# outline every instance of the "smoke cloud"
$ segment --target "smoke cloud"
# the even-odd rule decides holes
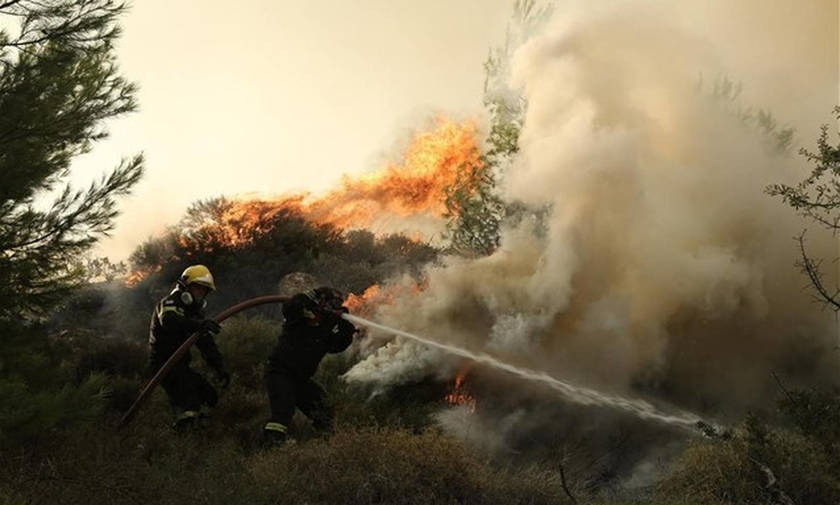
[[[832,379],[833,318],[810,299],[805,280],[794,267],[798,252],[792,239],[807,225],[781,202],[763,193],[766,184],[800,180],[809,168],[794,146],[788,153],[778,153],[769,137],[739,113],[739,104],[712,96],[713,83],[722,75],[744,83],[740,104],[760,106],[774,113],[782,124],[798,127],[796,142],[810,148],[837,99],[837,5],[833,2],[667,2],[639,1],[562,2],[543,31],[523,44],[513,57],[511,83],[529,102],[516,157],[503,176],[504,197],[550,211],[544,226],[529,220],[504,231],[501,247],[491,256],[477,259],[449,258],[426,271],[424,290],[380,307],[374,319],[386,324],[608,391],[651,395],[685,408],[721,416],[736,415],[775,396],[772,371],[792,380]],[[458,369],[457,359],[415,343],[397,340],[373,352],[346,374],[348,380],[390,385],[432,375],[451,377]],[[813,255],[834,258],[832,242],[813,229],[808,238]],[[458,416],[441,417],[449,425]]]

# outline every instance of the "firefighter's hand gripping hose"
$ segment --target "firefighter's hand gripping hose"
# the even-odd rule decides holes
[[[180,360],[194,343],[198,337],[200,333],[195,333],[188,338],[170,357],[146,385],[141,391],[134,403],[124,415],[117,427],[122,428],[131,422],[139,410],[160,382]],[[213,319],[216,323],[220,323],[239,312],[248,308],[270,303],[284,303],[288,301],[288,297],[277,295],[268,295],[247,300],[228,308],[214,317]]]

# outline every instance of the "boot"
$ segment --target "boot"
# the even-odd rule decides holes
[[[264,427],[262,433],[262,442],[264,447],[275,447],[285,445],[288,440],[287,433],[288,429],[284,424],[275,422],[268,422]]]

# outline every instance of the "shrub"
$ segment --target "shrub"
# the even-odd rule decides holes
[[[53,503],[90,505],[124,503],[259,505],[281,503],[339,504],[390,503],[418,504],[435,503],[506,504],[526,503],[537,504],[563,502],[557,475],[533,467],[511,468],[499,467],[472,454],[454,440],[430,430],[418,435],[392,428],[342,430],[332,436],[258,452],[244,451],[230,434],[206,431],[177,436],[153,414],[146,421],[118,434],[106,429],[90,429],[43,453],[0,453],[0,503]]]
[[[458,442],[431,431],[416,435],[404,430],[379,428],[341,431],[330,438],[268,451],[249,459],[247,469],[255,483],[260,502],[317,503],[399,503],[403,504],[488,503],[557,503],[562,493],[557,477],[528,467],[516,471],[496,468],[470,454]]]
[[[747,504],[774,503],[784,494],[796,503],[814,505],[840,503],[840,478],[832,469],[832,461],[818,440],[784,428],[768,429],[754,416],[750,416],[734,437],[727,441],[695,443],[684,452],[675,472],[660,485],[659,494],[663,500],[681,500],[686,504],[743,503]]]
[[[226,366],[234,376],[234,380],[251,389],[262,389],[264,365],[277,341],[277,337],[281,330],[281,323],[259,318],[247,318],[247,316],[238,316],[224,322],[222,331],[214,338],[223,356]],[[198,354],[197,349],[192,352]]]

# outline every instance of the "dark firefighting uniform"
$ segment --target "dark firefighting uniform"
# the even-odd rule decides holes
[[[204,327],[205,316],[201,304],[195,303],[188,305],[182,301],[182,291],[176,288],[156,305],[150,324],[150,360],[149,367],[152,374],[156,373],[168,359],[191,335]],[[191,354],[189,350],[178,362],[160,383],[169,396],[170,402],[176,412],[176,423],[188,418],[198,417],[202,404],[213,408],[219,399],[215,388],[202,376],[190,368]],[[197,339],[195,344],[210,367],[217,371],[224,371],[222,357],[211,335],[205,332]]]
[[[355,327],[335,313],[323,310],[304,294],[296,294],[282,307],[285,320],[277,345],[269,359],[265,379],[271,410],[271,419],[265,426],[265,431],[279,433],[284,435],[297,407],[313,421],[313,425],[319,429],[329,428],[332,423],[332,409],[324,403],[324,390],[311,379],[324,356],[328,353],[338,353],[344,351],[351,343]],[[318,314],[318,325],[309,324],[303,314],[305,309]]]

